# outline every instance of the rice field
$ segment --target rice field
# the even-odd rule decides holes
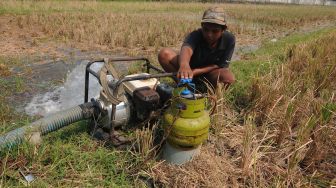
[[[204,9],[215,4],[203,3],[150,2],[152,3],[136,2],[111,2],[83,1],[79,2],[73,1],[42,1],[37,3],[33,1],[5,1],[1,3],[0,14],[10,16],[11,22],[24,31],[30,32],[35,31],[34,35],[38,44],[40,36],[68,42],[75,42],[76,46],[80,45],[88,47],[102,46],[110,50],[120,49],[137,53],[142,50],[149,50],[151,53],[163,46],[172,46],[178,48],[184,36],[189,32],[199,27],[199,21],[202,15]],[[276,37],[282,34],[288,34],[305,27],[314,28],[324,24],[335,24],[336,14],[333,7],[307,6],[265,5],[241,4],[216,4],[226,10],[229,29],[236,35],[240,44],[259,43],[269,37]],[[310,11],[312,7],[314,11]]]
[[[24,186],[25,182],[20,174],[19,170],[32,172],[37,179],[30,185],[36,187],[212,187],[330,187],[336,185],[336,136],[336,101],[335,96],[336,86],[334,80],[336,76],[336,8],[324,6],[286,5],[189,3],[165,2],[81,1],[10,1],[0,1],[0,93],[0,134],[31,122],[34,118],[17,111],[9,101],[15,94],[29,92],[34,89],[28,86],[27,75],[33,75],[35,70],[30,70],[24,65],[37,57],[46,56],[56,59],[66,58],[64,54],[56,53],[55,49],[72,47],[83,51],[102,51],[107,53],[149,57],[155,64],[157,52],[161,47],[169,46],[178,50],[186,34],[200,26],[200,19],[204,10],[210,6],[222,6],[226,11],[229,30],[235,34],[237,39],[236,58],[230,67],[236,76],[237,82],[228,90],[219,89],[211,94],[217,101],[216,111],[211,118],[211,133],[199,156],[191,162],[182,166],[173,166],[157,159],[157,146],[153,145],[153,131],[158,125],[145,127],[130,133],[134,137],[133,146],[126,150],[104,147],[104,144],[92,140],[86,132],[86,122],[81,122],[46,136],[43,143],[37,147],[26,143],[10,151],[0,153],[0,187]],[[140,151],[133,148],[140,144],[142,146]],[[258,48],[253,50],[244,50],[252,47]]]

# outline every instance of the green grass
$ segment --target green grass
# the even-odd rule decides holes
[[[44,137],[43,142],[38,148],[25,143],[7,153],[2,153],[1,158],[7,160],[5,174],[2,178],[1,184],[5,187],[15,184],[23,179],[18,172],[18,168],[26,168],[37,177],[33,185],[39,187],[62,186],[81,186],[106,187],[130,187],[130,182],[125,172],[125,168],[122,163],[126,155],[111,148],[105,148],[101,144],[94,142],[86,132],[86,122],[74,124],[54,133]],[[17,161],[22,158],[22,164],[17,164],[13,161]]]
[[[83,121],[69,126],[63,129],[43,137],[43,143],[38,147],[34,147],[28,143],[24,143],[9,150],[1,151],[0,156],[1,160],[0,165],[0,187],[23,186],[25,182],[18,169],[24,170],[27,169],[37,178],[33,185],[39,187],[62,186],[71,187],[75,186],[110,187],[130,187],[132,183],[126,173],[125,157],[127,152],[117,151],[113,149],[104,147],[102,143],[94,142],[86,131],[87,122]],[[0,134],[8,132],[16,128],[24,126],[31,122],[32,118],[20,113],[16,112],[13,105],[8,100],[12,95],[26,91],[27,80],[20,74],[15,74],[11,71],[7,72],[7,70],[24,66],[20,58],[0,57],[0,63],[3,65],[1,70],[6,70],[6,74],[0,77],[0,83],[2,87],[0,89]],[[127,158],[132,160],[132,156]]]
[[[16,118],[19,118],[19,123],[20,121],[20,117],[25,119],[24,115],[23,115],[16,113],[9,99],[11,96],[17,93],[23,92],[27,89],[25,86],[25,80],[19,75],[14,74],[12,70],[14,67],[18,68],[23,66],[23,64],[20,60],[19,58],[7,57],[0,57],[0,86],[1,84],[0,91],[1,95],[0,96],[0,123],[2,123],[1,129],[7,130],[8,126],[12,124],[9,122],[15,121]],[[1,131],[0,131],[1,134],[3,132]]]

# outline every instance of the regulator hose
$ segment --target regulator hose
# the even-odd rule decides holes
[[[57,130],[61,128],[76,122],[86,119],[92,118],[97,111],[98,108],[96,108],[93,102],[89,102],[61,111],[43,118],[38,120],[34,122],[29,125],[21,127],[11,131],[4,135],[0,136],[0,151],[6,148],[11,148],[16,145],[20,144],[23,140],[27,139],[29,140],[33,133],[39,133],[40,135],[44,135]]]

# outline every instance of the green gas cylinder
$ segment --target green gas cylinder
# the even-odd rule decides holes
[[[165,131],[167,132],[168,136],[167,140],[169,144],[176,147],[191,148],[199,146],[203,142],[208,138],[208,136],[210,121],[209,112],[205,110],[205,100],[204,96],[197,96],[193,93],[189,91],[184,87],[180,87],[175,89],[174,88],[172,103],[169,109],[166,110],[164,114],[164,121]]]

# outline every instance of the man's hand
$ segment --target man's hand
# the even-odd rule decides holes
[[[193,72],[189,65],[184,65],[186,66],[180,66],[179,70],[178,71],[177,76],[179,79],[183,79],[187,78],[192,79],[193,77]]]
[[[192,79],[193,77],[193,73],[190,67],[190,59],[192,55],[193,51],[191,47],[189,46],[182,46],[181,51],[179,57],[179,66],[180,66],[178,71],[177,76],[179,79],[187,79],[185,78]]]

